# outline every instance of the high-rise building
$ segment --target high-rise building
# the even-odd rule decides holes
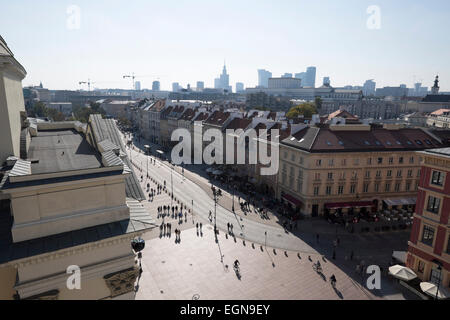
[[[160,82],[158,81],[153,81],[152,86],[152,91],[160,91]]]
[[[236,85],[236,93],[239,93],[244,91],[244,84],[240,82],[237,82]]]
[[[373,79],[372,79],[365,81],[365,82],[363,86],[363,94],[366,96],[371,96],[375,95],[376,89],[376,82],[373,81]]]
[[[197,91],[202,91],[204,88],[204,82],[200,81],[198,81],[197,84],[196,89],[197,87]]]
[[[304,87],[315,87],[316,75],[316,67],[312,66],[310,67],[308,67],[306,71],[306,76],[304,82]]]
[[[323,85],[326,86],[330,86],[330,77],[324,77],[323,80]]]
[[[293,77],[292,73],[286,73],[281,76],[283,78],[292,78]]]
[[[272,73],[263,69],[259,69],[258,72],[258,86],[267,88],[268,86],[269,78],[273,77],[272,76]]]
[[[180,91],[180,86],[178,82],[176,82],[172,84],[172,90],[173,92],[177,92]]]
[[[300,72],[302,73],[297,73],[295,74],[295,78],[303,80],[302,81],[302,86],[306,86],[304,85],[306,77],[306,72]]]
[[[135,90],[140,91],[141,89],[141,82],[140,81],[136,81],[135,84]]]

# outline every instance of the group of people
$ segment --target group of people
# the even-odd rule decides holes
[[[234,227],[232,223],[227,223],[228,234],[232,236],[234,235],[234,230],[233,232]]]
[[[196,224],[197,236],[200,234],[201,236],[203,232],[202,230],[202,226],[203,227],[202,223],[198,223]]]
[[[171,223],[162,223],[160,226],[160,235],[161,237],[166,236],[166,235],[170,237],[171,235]]]

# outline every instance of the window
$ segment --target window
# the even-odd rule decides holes
[[[392,170],[388,170],[387,173],[387,177],[391,177],[392,175]]]
[[[327,186],[326,189],[326,195],[331,195],[332,187],[331,186]]]
[[[412,177],[413,173],[412,175],[413,171],[412,170],[408,170],[408,177]]]
[[[381,172],[382,171],[378,170],[376,172],[376,177],[381,177]]]
[[[357,179],[357,173],[358,172],[354,171],[352,173],[352,179]]]
[[[446,253],[449,254],[450,254],[450,237],[449,235],[448,239]]]
[[[439,213],[440,203],[440,199],[433,196],[429,196],[428,198],[427,211],[434,213]]]
[[[405,191],[410,191],[411,187],[411,183],[409,182],[407,182],[405,187]]]
[[[303,172],[300,168],[298,176],[299,181],[300,180],[304,179],[303,178]]]
[[[366,193],[367,193],[369,188],[369,184],[367,183],[365,183],[363,188],[363,192]]]
[[[289,188],[293,189],[294,183],[294,178],[291,176],[289,179]]]
[[[344,188],[344,186],[340,185],[338,188],[338,193],[339,195],[343,194]]]
[[[375,192],[378,192],[379,190],[379,183],[375,183],[374,188]]]
[[[334,173],[330,172],[328,174],[328,180],[332,180],[333,178],[333,174]]]
[[[434,228],[430,227],[431,226],[424,225],[423,229],[422,242],[423,243],[427,245],[432,246],[434,237],[434,232],[435,232]]]
[[[383,162],[383,158],[381,157],[380,156],[377,160],[378,164],[382,164]]]
[[[283,163],[283,171],[286,171],[287,169],[287,164],[285,163]]]
[[[353,183],[350,187],[350,194],[354,194],[356,190],[356,185],[354,184]]]
[[[421,169],[418,169],[417,174],[418,179],[421,175]]]
[[[302,180],[298,180],[297,183],[297,188],[298,192],[302,192],[303,181]]]
[[[300,163],[302,166],[304,162],[304,158],[302,157],[300,157]]]
[[[396,183],[395,186],[395,191],[398,192],[400,191],[400,188],[401,184],[400,183]]]
[[[346,166],[346,159],[342,159],[342,166]]]
[[[370,178],[370,171],[366,171],[365,173],[365,177],[368,178]]]
[[[398,170],[397,173],[397,177],[402,177],[402,170]]]
[[[437,268],[432,268],[430,276],[430,282],[431,282],[437,285],[438,284],[442,284],[442,274],[443,274],[442,270],[438,270]]]
[[[390,190],[390,183],[386,183],[385,188],[385,192],[389,192]]]
[[[443,173],[439,171],[433,171],[432,174],[432,178],[431,183],[434,185],[443,186],[444,178],[444,173]]]
[[[288,153],[286,150],[284,153],[284,159],[287,159],[288,157]]]
[[[294,162],[295,162],[295,157],[296,159],[294,152],[291,156],[291,161]]]
[[[334,166],[334,159],[329,159],[329,166]]]
[[[372,158],[368,158],[367,160],[367,164],[370,165],[372,164]]]
[[[414,157],[410,157],[409,163],[412,164],[414,163]]]
[[[295,168],[291,166],[290,169],[290,175],[291,177],[294,176],[295,169],[293,169]]]
[[[315,196],[319,195],[319,187],[314,187],[314,194]]]
[[[404,162],[404,158],[403,157],[399,157],[399,164],[403,164]]]
[[[419,260],[418,267],[418,272],[420,273],[424,273],[425,265],[425,263],[421,260]]]
[[[320,173],[315,173],[315,178],[316,182],[318,180],[320,180]]]
[[[322,163],[322,161],[323,160],[319,159],[317,160],[316,161],[316,165],[320,167]]]
[[[354,165],[359,165],[359,159],[355,158],[357,159],[354,159]]]
[[[393,164],[394,161],[392,160],[394,160],[393,157],[390,157],[389,160],[389,164]]]

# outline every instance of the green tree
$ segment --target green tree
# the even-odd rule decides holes
[[[316,109],[320,111],[322,108],[323,101],[321,97],[315,97],[315,105]]]
[[[317,109],[314,103],[309,102],[305,102],[297,106],[292,107],[288,112],[286,115],[286,117],[291,119],[296,118],[301,115],[302,115],[306,118],[311,118],[313,114],[317,114]]]

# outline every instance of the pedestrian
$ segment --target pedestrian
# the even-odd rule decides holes
[[[163,225],[164,235],[166,235],[166,224]]]
[[[171,234],[171,223],[168,224],[169,228],[169,234]]]
[[[227,230],[229,234],[230,232],[230,223],[227,223]]]
[[[202,223],[200,223],[200,232],[202,232]]]
[[[161,224],[160,227],[160,236],[162,236],[163,230],[163,224]]]

